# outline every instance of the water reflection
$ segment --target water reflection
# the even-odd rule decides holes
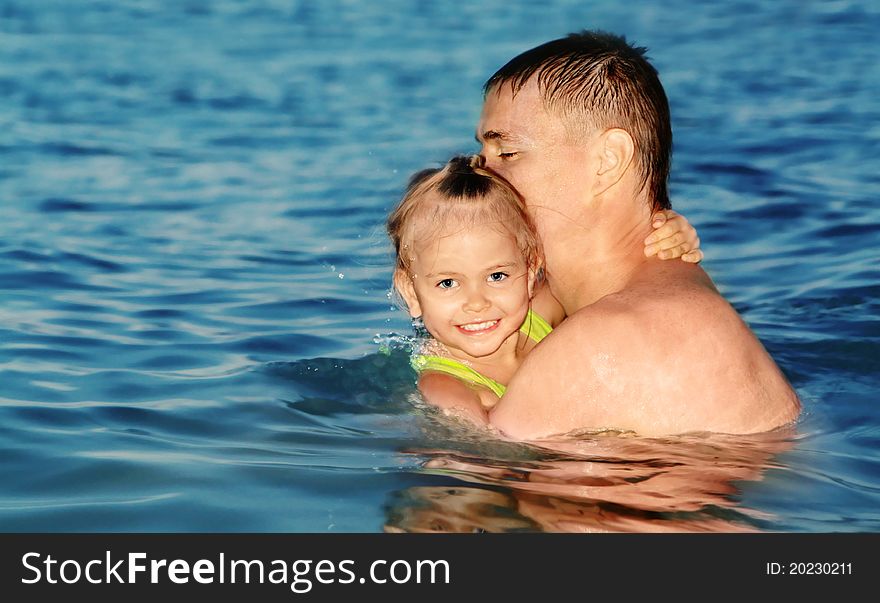
[[[467,487],[419,486],[396,492],[394,502],[390,505],[385,528],[387,532],[500,532],[540,531],[540,526],[519,512],[517,499],[510,494],[489,489]]]
[[[441,487],[419,486],[396,492],[388,506],[385,530],[393,532],[500,532],[525,531],[572,532],[737,532],[760,531],[762,523],[772,517],[744,507],[739,500],[741,483],[761,481],[768,468],[779,467],[775,457],[794,446],[795,433],[792,428],[753,436],[706,434],[647,439],[624,434],[605,434],[529,443],[533,459],[500,460],[452,450],[415,450],[406,452],[423,457],[423,473],[451,478],[462,485]]]

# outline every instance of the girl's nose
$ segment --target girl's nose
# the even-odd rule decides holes
[[[469,291],[464,304],[464,310],[470,312],[480,312],[486,310],[491,305],[490,301],[480,288],[474,288]]]

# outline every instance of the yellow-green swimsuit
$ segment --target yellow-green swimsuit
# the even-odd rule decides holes
[[[456,360],[444,357],[428,355],[414,355],[411,360],[412,367],[418,372],[422,372],[428,370],[446,373],[463,381],[486,387],[500,397],[505,393],[507,387],[482,374],[470,367]],[[547,336],[552,330],[550,324],[541,316],[529,309],[528,314],[519,330],[537,343]]]

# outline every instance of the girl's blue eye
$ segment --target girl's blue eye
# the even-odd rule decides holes
[[[495,272],[489,275],[489,282],[498,282],[502,281],[508,277],[508,274],[501,272]]]
[[[454,279],[443,279],[437,283],[437,286],[442,289],[448,289],[454,286],[455,282]]]

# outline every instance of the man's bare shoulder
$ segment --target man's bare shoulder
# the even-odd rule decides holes
[[[709,278],[701,268],[690,266],[674,267],[678,270],[662,270],[665,266],[619,292],[608,296],[581,310],[583,317],[591,320],[595,316],[603,316],[611,310],[629,315],[631,320],[618,326],[629,327],[641,332],[648,328],[680,332],[686,328],[715,329],[725,329],[740,321],[734,309],[717,291]]]
[[[701,269],[686,267],[685,273],[690,278],[644,279],[621,291],[607,296],[579,310],[567,318],[539,348],[549,355],[555,348],[567,353],[573,345],[588,345],[598,350],[605,348],[608,352],[630,350],[637,341],[650,342],[653,348],[665,348],[669,351],[677,351],[678,343],[691,330],[728,330],[741,324],[736,312],[717,291]],[[667,337],[676,337],[671,342]]]
[[[501,405],[493,411],[491,420],[500,430],[519,437],[536,437],[580,429],[628,429],[648,435],[703,431],[751,432],[767,430],[794,419],[799,408],[797,399],[781,372],[733,308],[720,296],[699,268],[681,278],[645,279],[574,313],[529,355],[512,381]]]
[[[616,379],[622,347],[620,334],[629,332],[633,317],[624,304],[606,303],[601,306],[582,310],[567,318],[530,352],[510,382],[503,398],[490,414],[490,422],[504,433],[514,438],[527,439],[563,433],[580,428],[599,429],[606,427],[596,402],[605,396],[599,390],[615,390],[625,386],[621,379]]]

